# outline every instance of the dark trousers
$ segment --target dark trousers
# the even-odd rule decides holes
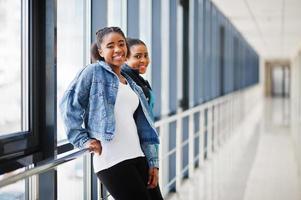
[[[126,160],[115,165],[107,169],[101,171],[97,173],[97,176],[101,182],[105,185],[107,189],[113,197],[117,200],[161,200],[163,199],[158,185],[155,189],[148,189],[147,184],[149,176],[148,175],[148,164],[145,157],[139,157],[132,159]]]

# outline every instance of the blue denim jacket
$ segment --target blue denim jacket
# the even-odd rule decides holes
[[[117,76],[105,62],[101,61],[89,65],[82,69],[76,77],[71,83],[68,89],[63,96],[60,106],[62,116],[65,126],[68,139],[73,145],[79,148],[82,148],[86,142],[92,138],[99,140],[102,142],[108,142],[114,138],[115,124],[114,107],[118,90],[119,80]],[[138,95],[140,103],[134,115],[135,120],[140,141],[141,147],[148,161],[150,167],[158,167],[158,150],[159,138],[152,119],[149,106],[141,88],[127,75],[123,74],[133,91]]]
[[[154,118],[153,108],[154,109],[155,96],[147,80],[146,80],[140,75],[139,74],[139,70],[138,72],[126,64],[125,63],[122,67],[122,68],[121,72],[129,76],[137,85],[141,87],[142,91],[143,91],[145,96],[148,101],[148,102],[150,109],[150,113],[153,120]],[[147,99],[147,91],[148,93],[149,99]]]

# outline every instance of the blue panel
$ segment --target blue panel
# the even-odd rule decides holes
[[[139,0],[127,0],[127,35],[128,37],[137,38],[139,37],[139,4]]]
[[[96,37],[96,31],[103,27],[107,26],[107,0],[100,1],[98,0],[92,0],[91,3],[92,4],[91,7],[92,12],[91,17],[91,40],[94,41],[95,41]]]
[[[159,0],[153,0],[152,3],[152,86],[155,96],[155,100],[154,114],[155,118],[159,118],[161,113],[161,52],[161,1]]]
[[[240,54],[239,56],[240,49],[240,45],[238,36],[235,32],[234,38],[233,49],[234,49],[233,54],[234,70],[234,89],[235,91],[239,89],[240,89]]]
[[[217,36],[217,24],[216,9],[214,5],[212,3],[211,10],[211,77],[210,81],[211,81],[210,95],[210,99],[217,97],[217,82],[218,78],[217,73],[218,57],[218,52],[219,50],[217,44],[218,37]]]
[[[222,41],[223,43],[222,32],[222,28],[220,18],[220,14],[219,10],[216,9],[216,49],[217,47],[216,52],[216,97],[221,96],[222,92],[223,93],[222,89],[223,89],[222,85],[223,77],[222,75],[223,71],[223,55],[222,50],[223,46]]]
[[[174,153],[170,155],[168,159],[169,163],[169,167],[170,165],[168,172],[169,172],[168,177],[168,182],[169,182],[176,177],[176,154]],[[168,189],[170,191],[175,191],[176,183],[175,181]]]
[[[182,147],[182,159],[183,157],[182,165],[184,169],[188,164],[189,156],[189,150],[188,145],[189,147],[188,142],[186,145]],[[182,130],[183,135],[182,136],[183,140],[181,141],[184,141],[188,139],[189,132],[188,125],[188,117],[185,117],[182,122],[183,129]]]
[[[194,58],[193,63],[193,78],[194,82],[193,87],[194,85],[193,98],[193,105],[198,105],[201,94],[201,89],[200,75],[201,77],[200,71],[200,67],[201,67],[200,63],[197,62],[199,61],[198,54],[199,56],[198,49],[199,51],[198,42],[199,44],[198,39],[200,37],[198,34],[198,25],[199,27],[198,18],[199,14],[202,14],[202,12],[198,10],[198,0],[193,0],[194,2],[193,13],[194,11],[193,22],[193,55],[194,53],[193,58]]]
[[[186,117],[182,119],[182,141],[184,141],[188,139],[189,133],[188,135],[189,131],[188,126],[189,119],[190,118]]]
[[[241,88],[244,88],[245,86],[245,44],[243,40],[241,38]]]
[[[194,140],[194,158],[196,158],[198,156],[199,152],[199,140],[200,142],[199,137],[196,137]],[[197,158],[196,163],[198,160]]]
[[[253,65],[255,66],[251,66],[255,68],[255,74],[254,72],[255,76],[254,79],[252,83],[257,83],[259,79],[259,59],[256,53],[254,53],[253,58],[254,60]]]
[[[176,146],[176,122],[173,122],[169,124],[169,146],[168,151],[169,151],[173,150]],[[169,181],[171,181],[176,175],[176,153],[174,153],[170,155],[168,159],[169,165]],[[174,190],[175,186],[175,184],[174,184],[168,189],[173,190]]]
[[[243,87],[243,45],[241,36],[239,33],[239,53],[238,51],[239,55],[238,53],[239,57],[238,55],[239,59],[239,67],[240,71],[239,76],[239,89],[242,89]]]
[[[194,132],[195,136],[197,134],[199,134],[200,128],[200,122],[199,124],[200,119],[200,115],[201,114],[198,113],[194,114]],[[195,138],[194,141],[194,157],[196,157],[199,153],[199,136]]]
[[[204,156],[204,158],[207,158],[207,153],[206,149],[208,148],[208,132],[207,129],[204,133],[203,139],[204,139],[203,149],[205,153]],[[204,121],[205,119],[204,124],[206,127],[208,124],[208,109],[205,109],[204,114]]]
[[[215,130],[213,125],[212,127],[210,127],[211,134],[210,135],[211,139],[210,137],[211,145],[212,146],[209,146],[210,151],[213,151],[214,153],[214,141],[213,143],[215,136]],[[212,112],[212,118],[214,119],[214,112]],[[213,107],[213,110],[212,111],[215,109]]]
[[[210,100],[211,96],[211,91],[210,93],[211,87],[211,4],[209,0],[205,0],[205,16],[204,21],[206,22],[204,23],[205,29],[204,31],[205,35],[204,43],[205,57],[205,69],[204,73],[205,79],[204,77],[205,95],[205,101],[206,101]]]
[[[189,104],[191,96],[189,87],[190,81],[189,56],[190,51],[189,44],[189,39],[190,41],[189,34],[189,1],[181,1],[183,10],[183,25],[182,29],[183,37],[182,36],[183,42],[183,46],[179,48],[183,48],[182,54],[184,55],[181,55],[183,59],[182,84],[182,92],[181,107],[185,110],[189,108]]]
[[[169,151],[175,148],[176,146],[176,122],[173,122],[169,124],[169,147],[168,149]]]
[[[177,32],[177,1],[171,0],[170,1],[170,22],[169,26],[170,30],[169,37],[170,40],[169,45],[170,45],[169,50],[169,65],[170,63],[169,70],[170,68],[169,73],[170,78],[169,79],[169,112],[171,113],[175,113],[177,109],[177,84],[178,80],[177,79]]]
[[[196,134],[200,129],[200,123],[199,122],[200,118],[200,114],[199,113],[195,113],[194,116],[194,130]]]
[[[183,156],[182,165],[182,169],[183,169],[188,166],[189,160],[188,155],[189,145],[187,144],[183,147],[182,158]],[[184,177],[186,178],[188,174],[188,170],[186,170],[183,175],[183,177]]]
[[[246,67],[246,86],[249,86],[251,83],[250,79],[251,80],[253,76],[253,75],[252,71],[250,67],[251,62],[250,57],[250,52],[251,54],[249,46],[247,46],[246,53],[246,63],[245,61]]]
[[[240,32],[239,31],[239,36],[240,50],[239,55],[240,53],[239,59],[240,57],[240,71],[241,69],[240,74],[240,88],[244,88],[244,78],[245,80],[244,73],[245,71],[244,66],[245,60],[244,62],[245,54],[245,43],[243,38]]]
[[[232,61],[232,50],[231,46],[232,42],[231,33],[231,29],[230,25],[226,19],[224,19],[225,31],[225,68],[224,72],[225,88],[225,92],[226,94],[234,90],[233,89],[232,85],[234,84],[232,83],[233,75],[233,64],[231,63]]]
[[[233,71],[232,54],[232,50],[231,46],[232,42],[231,33],[231,29],[230,25],[227,20],[223,16],[222,23],[225,29],[225,45],[224,49],[225,53],[224,74],[224,90],[225,94],[229,93],[229,92],[233,91]]]
[[[197,65],[196,65],[198,70],[197,71],[195,74],[195,76],[199,77],[197,79],[197,85],[199,92],[197,96],[196,103],[200,104],[204,102],[205,98],[205,83],[204,85],[205,81],[204,79],[205,75],[204,65],[205,67],[204,54],[204,28],[204,0],[199,0],[198,3],[198,7],[197,24],[198,22],[197,29],[197,48],[198,46],[197,53]]]
[[[231,70],[230,69],[229,76],[231,77],[229,81],[230,81],[230,89],[229,93],[230,92],[234,91],[235,85],[234,87],[235,83],[234,76],[235,69],[234,66],[235,68],[234,51],[234,28],[230,23],[228,20],[229,30],[229,44],[230,48],[229,51],[230,49],[229,60],[231,62],[229,62]]]

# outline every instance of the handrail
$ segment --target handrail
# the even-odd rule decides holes
[[[229,98],[238,94],[241,93],[241,90],[239,90],[223,96],[219,97],[218,97],[207,102],[205,102],[201,104],[184,111],[177,113],[174,114],[174,115],[163,118],[155,122],[155,127],[158,127],[164,124],[169,123],[173,121],[176,121],[176,119],[186,117],[200,110],[203,110],[209,107],[220,103],[228,100]]]
[[[85,154],[90,151],[87,149],[83,149],[76,152],[70,154],[64,157],[50,161],[46,163],[28,170],[15,174],[4,179],[0,181],[0,188],[7,185],[14,183],[18,181],[29,177],[35,175],[45,172],[61,164],[68,162],[77,158]]]
[[[173,121],[176,121],[176,119],[185,117],[200,110],[205,109],[214,105],[224,102],[228,100],[232,97],[241,93],[247,90],[250,90],[258,86],[256,85],[254,86],[250,86],[242,90],[238,90],[213,99],[209,101],[203,103],[184,111],[177,113],[171,116],[165,117],[155,122],[155,127],[159,127],[164,124],[169,123]]]
[[[58,159],[53,160],[47,163],[40,166],[38,166],[8,177],[2,180],[0,180],[0,188],[7,185],[14,183],[25,178],[45,172],[61,164],[68,162],[77,158],[85,154],[90,150],[87,149],[84,149],[77,151],[66,156]],[[168,117],[155,122],[155,126],[158,127],[162,126],[164,124],[174,121],[180,117],[182,118],[198,111],[209,107],[215,104],[221,103],[228,100],[231,96],[234,96],[242,92],[239,90],[229,94],[216,98],[208,102],[206,102],[190,109],[176,114]]]

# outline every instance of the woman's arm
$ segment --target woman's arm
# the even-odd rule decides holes
[[[84,118],[88,108],[89,97],[89,93],[92,81],[93,73],[93,69],[90,67],[85,67],[77,76],[73,81],[69,87],[69,88],[65,93],[61,101],[60,106],[61,114],[63,119],[68,140],[75,146],[79,148],[83,148],[85,143],[91,139],[87,130],[84,126]]]

